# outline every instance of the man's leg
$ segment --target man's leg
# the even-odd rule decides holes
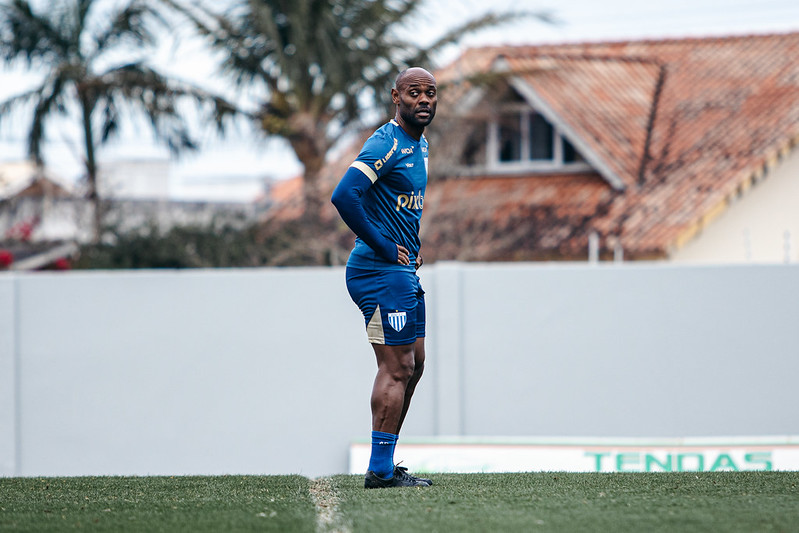
[[[395,480],[394,450],[398,436],[396,432],[403,409],[407,387],[414,372],[413,344],[394,346],[378,344],[373,344],[378,366],[372,392],[371,405],[373,419],[372,426],[372,445],[369,465],[365,480],[365,488],[372,488],[389,485],[394,487],[398,483],[403,483],[404,475]]]
[[[415,344],[396,346],[373,344],[378,366],[371,397],[372,425],[373,431],[396,434],[407,409],[406,405],[407,390],[415,373],[416,364],[414,350]]]
[[[409,475],[406,469],[394,465],[393,455],[398,435],[398,430],[406,413],[415,386],[421,374],[421,368],[416,372],[417,360],[423,366],[424,354],[422,349],[421,358],[416,357],[414,348],[419,339],[414,344],[395,346],[373,344],[378,364],[378,369],[373,388],[371,401],[373,420],[372,443],[372,451],[368,470],[365,477],[365,488],[378,488],[395,486],[430,486],[433,482]]]
[[[416,387],[424,371],[425,355],[424,337],[419,337],[413,345],[414,361],[414,369],[405,391],[403,405],[398,424],[396,430],[396,434],[399,435],[403,423],[409,407]]]
[[[396,432],[398,438],[404,420],[407,413],[416,387],[423,373],[425,358],[424,337],[419,337],[414,344],[414,371],[406,388],[402,411]],[[399,466],[395,466],[394,475],[403,475],[412,479],[418,482],[424,483],[429,486],[433,484],[432,479],[413,476],[407,473],[407,469]]]

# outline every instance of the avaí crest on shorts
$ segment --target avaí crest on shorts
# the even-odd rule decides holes
[[[402,330],[406,322],[406,312],[395,312],[393,313],[388,313],[388,321],[391,326],[394,330],[398,332]]]

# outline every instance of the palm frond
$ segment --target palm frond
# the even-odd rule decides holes
[[[205,111],[206,117],[214,123],[219,131],[224,131],[225,121],[240,113],[236,106],[225,99],[198,87],[175,80],[140,62],[135,62],[112,68],[93,79],[93,89],[99,94],[97,105],[103,109],[104,118],[103,131],[112,134],[116,132],[119,107],[127,107],[146,116],[159,140],[164,141],[175,154],[182,149],[196,150],[197,144],[190,132],[179,106],[181,101],[193,101],[200,111]]]
[[[51,57],[62,57],[66,56],[70,47],[70,39],[64,36],[69,34],[69,27],[59,27],[54,18],[43,15],[37,14],[28,0],[12,0],[0,5],[0,53],[7,63],[21,58],[29,65],[38,60],[46,60]],[[58,10],[49,14],[54,17]]]
[[[156,23],[161,30],[168,29],[169,25],[166,20],[157,9],[143,2],[135,0],[121,7],[110,16],[111,24],[100,28],[91,40],[93,44],[95,57],[110,49],[112,50],[122,44],[129,45],[133,48],[138,47],[154,45],[157,40],[155,31]]]
[[[43,162],[42,155],[42,142],[45,137],[45,128],[46,122],[54,109],[59,112],[64,112],[64,107],[62,102],[63,98],[64,79],[60,74],[47,79],[43,85],[39,88],[39,93],[37,98],[28,136],[28,152],[39,165]]]

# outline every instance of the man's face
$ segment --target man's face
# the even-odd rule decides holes
[[[398,112],[403,121],[407,124],[422,129],[431,123],[435,115],[437,103],[437,91],[435,79],[429,73],[422,69],[411,69],[402,79],[392,91],[393,102],[398,106]]]

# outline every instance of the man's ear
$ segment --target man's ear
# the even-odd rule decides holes
[[[392,100],[395,105],[399,105],[399,93],[397,89],[392,87],[391,92]]]

